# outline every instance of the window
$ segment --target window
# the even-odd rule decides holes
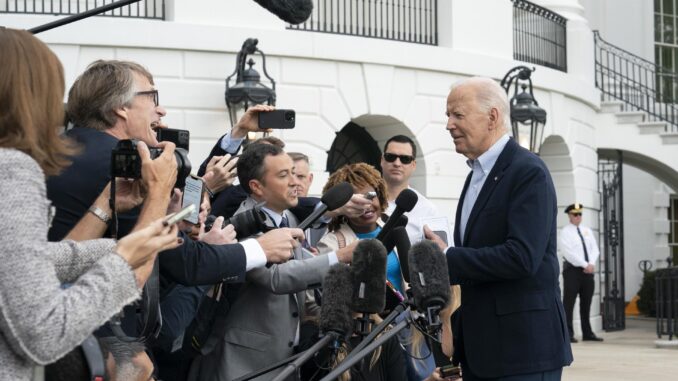
[[[656,82],[657,90],[660,101],[668,103],[673,103],[678,97],[678,87],[675,80],[675,74],[678,70],[678,0],[654,0],[655,48],[655,64],[658,66]]]
[[[670,205],[668,211],[668,218],[670,225],[669,237],[668,242],[669,247],[673,260],[673,264],[677,266],[678,256],[678,195],[672,195],[670,201]]]

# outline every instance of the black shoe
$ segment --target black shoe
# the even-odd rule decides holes
[[[579,341],[574,337],[570,337],[570,342],[572,343],[576,343]]]
[[[592,336],[584,336],[582,340],[585,341],[589,341],[602,342],[603,340],[603,338],[598,337],[594,335],[590,335]]]

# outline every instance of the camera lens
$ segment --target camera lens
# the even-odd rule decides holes
[[[295,117],[295,113],[292,111],[287,111],[284,116],[286,121],[293,121]]]

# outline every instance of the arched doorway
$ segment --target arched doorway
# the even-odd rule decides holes
[[[381,171],[380,163],[381,151],[377,143],[367,130],[363,127],[353,122],[349,122],[336,136],[328,153],[326,170],[331,174],[343,166],[347,164],[362,162],[372,165],[378,170]]]

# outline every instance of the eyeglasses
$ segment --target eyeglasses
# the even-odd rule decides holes
[[[570,213],[571,216],[576,217],[581,217],[582,215],[582,213]]]
[[[152,95],[155,106],[158,107],[159,105],[159,95],[158,90],[151,90],[147,91],[143,91],[137,92],[134,94],[135,96],[144,95]]]
[[[384,157],[385,161],[389,162],[390,163],[395,162],[396,159],[400,159],[401,164],[409,164],[413,162],[415,158],[413,156],[407,155],[399,155],[391,153],[384,153],[383,157]]]

